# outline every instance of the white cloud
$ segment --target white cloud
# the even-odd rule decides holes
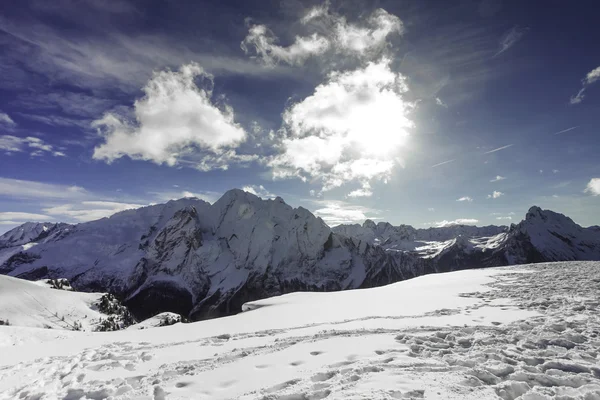
[[[257,196],[264,199],[273,199],[277,197],[276,195],[271,193],[262,185],[249,185],[242,187],[242,190]]]
[[[318,86],[312,95],[289,107],[283,114],[285,128],[279,146],[281,153],[270,160],[268,164],[272,167],[274,178],[298,177],[305,180],[309,177],[322,181],[322,190],[328,190],[354,180],[361,182],[364,188],[371,180],[386,180],[390,178],[393,168],[401,162],[397,154],[407,140],[413,124],[407,115],[413,106],[402,97],[407,90],[404,77],[390,70],[390,60],[384,59],[376,63],[368,63],[364,68],[346,72],[332,72],[326,82]]]
[[[65,217],[71,220],[75,220],[79,222],[85,222],[111,216],[115,213],[126,210],[145,206],[141,204],[134,204],[106,201],[83,201],[76,204],[65,204],[51,207],[43,208],[44,212],[59,219]]]
[[[507,178],[499,175],[498,175],[493,179],[489,181],[491,182],[495,182],[499,181],[504,180]]]
[[[437,222],[433,224],[438,227],[443,227],[455,225],[474,225],[480,222],[476,219],[468,218],[460,218],[451,221],[445,220]]]
[[[144,88],[145,96],[134,103],[135,124],[110,112],[101,119],[94,121],[94,126],[99,127],[105,142],[95,148],[93,157],[111,162],[123,156],[128,156],[133,159],[149,160],[159,164],[176,165],[181,158],[197,149],[207,152],[209,156],[222,157],[246,139],[246,133],[234,120],[234,114],[231,107],[224,105],[221,110],[211,101],[212,93],[212,76],[206,73],[198,64],[190,63],[181,67],[179,71],[164,71],[156,72]],[[205,169],[221,168],[227,165],[227,156],[212,164],[204,162]],[[210,88],[199,88],[196,83],[200,78],[206,82]]]
[[[53,218],[47,215],[33,213],[21,212],[0,212],[0,224],[5,225],[10,225],[21,224],[25,222],[34,221],[42,222],[45,221],[52,220]]]
[[[600,194],[600,178],[592,178],[588,183],[584,192],[588,193],[594,196],[599,196]]]
[[[512,220],[512,217],[510,216],[501,216],[503,217],[498,217],[495,219],[500,220]]]
[[[587,75],[582,79],[582,86],[578,93],[570,98],[570,104],[578,104],[582,102],[585,97],[585,92],[590,85],[600,80],[600,66],[585,74]]]
[[[370,208],[354,205],[338,201],[324,201],[319,203],[324,206],[314,211],[315,215],[321,218],[330,226],[334,226],[342,224],[349,224],[362,222],[367,219],[379,219],[377,218],[368,216],[368,214],[375,214],[379,211]]]
[[[90,194],[82,187],[57,184],[41,183],[41,182],[3,178],[0,177],[0,197],[6,196],[15,199],[70,199],[87,197]]]
[[[386,48],[388,38],[392,33],[401,34],[403,30],[403,24],[397,16],[390,14],[382,9],[377,9],[364,21],[359,24],[348,23],[345,17],[329,11],[327,6],[318,6],[309,10],[301,21],[307,31],[306,36],[296,36],[293,43],[288,46],[279,46],[277,37],[266,25],[250,25],[248,34],[242,42],[241,47],[245,53],[259,59],[267,65],[273,66],[280,62],[295,65],[303,64],[308,58],[326,53],[338,56],[342,55],[359,58],[372,58],[379,54]]]
[[[23,138],[10,135],[0,135],[0,150],[1,150],[7,153],[29,151],[31,156],[41,156],[45,154],[49,154],[55,156],[67,156],[62,151],[58,151],[51,145],[36,137],[31,137],[31,136]]]
[[[0,113],[0,124],[2,124],[12,126],[16,125],[16,124],[8,114],[1,112]]]
[[[561,172],[557,169],[553,169],[552,172],[555,174],[559,172]]]
[[[463,196],[465,197],[462,197],[456,200],[456,201],[461,202],[472,202],[473,200],[472,198],[468,196]]]
[[[488,194],[487,197],[488,199],[492,198],[495,199],[500,197],[506,194],[504,193],[499,191],[495,191],[491,194]]]
[[[499,49],[494,56],[495,57],[503,53],[515,45],[519,41],[520,41],[528,29],[526,28],[522,28],[515,26],[504,34],[501,39],[499,45]]]
[[[347,197],[352,197],[356,198],[357,197],[369,197],[373,195],[373,193],[370,189],[366,188],[360,188],[362,189],[357,189],[347,194]]]
[[[429,210],[427,211],[434,212],[435,210],[435,208],[431,207],[427,209]]]

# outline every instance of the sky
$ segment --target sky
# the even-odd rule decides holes
[[[564,213],[583,226],[600,225],[600,55],[596,46],[600,31],[593,1],[569,2],[550,0],[543,3],[500,0],[380,1],[145,1],[38,0],[0,3],[0,233],[27,221],[85,222],[123,210],[192,195],[213,203],[228,189],[241,188],[265,198],[282,197],[289,205],[305,207],[329,224],[361,223],[366,219],[424,227],[461,223],[482,225],[518,223],[532,205]]]

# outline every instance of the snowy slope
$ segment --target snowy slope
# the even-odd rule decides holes
[[[243,313],[234,316],[166,327],[106,333],[72,332],[70,338],[0,349],[0,398],[176,399],[480,399],[536,400],[541,399],[592,400],[600,397],[600,331],[599,302],[600,262],[572,262],[472,270],[429,275],[378,288],[331,293],[296,293],[248,303]],[[0,337],[8,331],[19,329],[21,336],[29,336],[31,328],[0,327]]]
[[[7,276],[0,276],[0,320],[9,321],[11,326],[20,326],[72,330],[76,325],[81,324],[83,330],[91,330],[96,327],[100,319],[106,316],[98,311],[95,305],[104,293],[79,293],[63,290],[52,289],[43,282],[31,282]]]

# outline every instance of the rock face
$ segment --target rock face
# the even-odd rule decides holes
[[[434,271],[428,262],[408,253],[401,257],[387,252],[382,248],[363,241],[334,234],[324,222],[303,208],[293,209],[280,198],[264,200],[240,190],[231,190],[213,205],[197,199],[183,199],[159,205],[124,211],[108,218],[76,225],[62,225],[27,249],[21,247],[1,264],[0,273],[27,278],[67,277],[77,290],[108,291],[122,298],[138,319],[142,319],[164,311],[171,311],[197,319],[226,315],[238,312],[244,302],[298,290],[327,291],[378,285]],[[12,230],[0,238],[15,236]]]
[[[306,209],[289,207],[281,198],[267,201],[240,190],[231,190],[212,205],[199,199],[187,198],[158,205],[120,212],[108,218],[76,225],[58,224],[26,224],[0,236],[0,273],[30,279],[67,278],[76,290],[109,292],[121,298],[138,319],[144,319],[162,312],[174,312],[196,320],[238,313],[245,302],[295,291],[329,291],[378,286],[429,273],[471,268],[543,261],[600,259],[599,227],[582,228],[563,215],[531,207],[524,222],[510,227],[490,227],[454,226],[442,228],[416,229],[407,225],[395,226],[367,221],[362,225],[340,226],[332,229]]]

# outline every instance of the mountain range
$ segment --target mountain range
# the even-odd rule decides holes
[[[479,227],[461,225],[424,229],[367,220],[363,225],[342,225],[332,228],[306,209],[289,207],[280,197],[265,200],[236,188],[229,191],[213,204],[194,198],[187,198],[118,213],[108,218],[74,225],[62,223],[26,223],[0,236],[0,273],[26,279],[67,278],[76,290],[110,292],[122,300],[137,318],[144,319],[165,311],[175,312],[195,320],[236,314],[245,302],[296,291],[331,291],[378,286],[425,274],[462,269],[548,261],[600,260],[600,227],[581,227],[566,216],[533,206],[518,225]]]

